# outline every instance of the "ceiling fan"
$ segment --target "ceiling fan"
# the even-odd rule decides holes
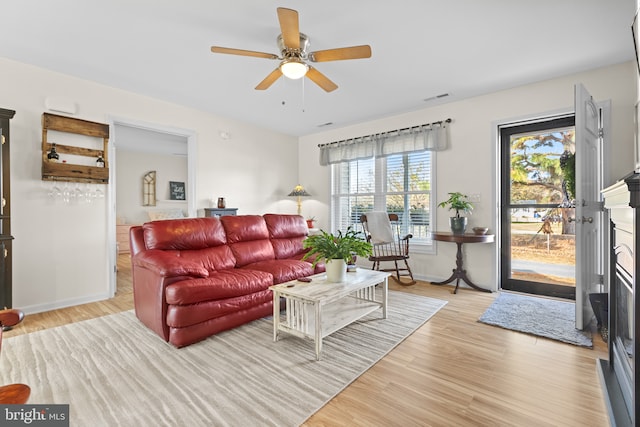
[[[279,78],[283,75],[291,79],[298,79],[306,76],[328,93],[338,88],[336,84],[307,62],[322,62],[342,60],[367,58],[371,57],[371,49],[369,45],[365,45],[308,52],[309,40],[308,36],[299,31],[299,20],[297,11],[285,8],[278,8],[277,10],[281,33],[277,38],[277,43],[282,56],[273,54],[253,51],[215,46],[210,47],[212,52],[279,60],[279,66],[254,88],[258,90],[266,90]]]

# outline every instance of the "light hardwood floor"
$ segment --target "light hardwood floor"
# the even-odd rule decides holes
[[[608,421],[596,369],[596,358],[607,358],[606,345],[598,335],[594,335],[595,348],[590,350],[482,324],[476,321],[497,295],[482,293],[464,288],[454,295],[450,286],[436,286],[422,282],[410,287],[402,287],[390,281],[391,289],[447,300],[448,304],[429,321],[309,419],[303,426],[607,426]],[[123,254],[119,258],[118,289],[116,297],[111,300],[26,316],[21,325],[6,333],[8,337],[100,316],[133,308],[129,257]]]

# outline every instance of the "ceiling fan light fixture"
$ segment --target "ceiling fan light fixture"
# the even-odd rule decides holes
[[[295,57],[291,57],[286,59],[281,62],[280,67],[282,74],[286,77],[290,79],[299,79],[305,76],[309,68],[307,64],[300,59]]]
[[[279,60],[280,64],[263,79],[254,89],[259,90],[266,90],[283,75],[289,79],[300,79],[306,76],[323,90],[328,93],[338,89],[337,85],[317,69],[307,63],[337,61],[352,59],[371,58],[371,47],[367,45],[328,49],[312,52],[308,52],[309,44],[309,38],[299,31],[299,19],[297,10],[280,7],[277,10],[281,33],[277,36],[276,41],[280,52],[280,56],[268,53],[216,46],[211,47],[212,53],[230,54],[268,59]]]

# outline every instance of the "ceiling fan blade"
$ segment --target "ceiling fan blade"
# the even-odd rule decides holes
[[[221,47],[217,46],[212,46],[210,50],[214,53],[232,54],[235,55],[256,57],[270,59],[276,59],[280,58],[277,55],[268,53],[238,49]]]
[[[309,66],[306,76],[315,83],[327,92],[331,92],[339,87],[323,74],[313,67]]]
[[[309,59],[314,62],[322,62],[353,59],[370,58],[371,56],[371,49],[369,45],[360,45],[362,46],[357,46],[324,50],[309,53]]]
[[[262,81],[254,88],[257,90],[265,90],[269,88],[276,80],[282,76],[282,73],[279,67],[273,71]]]
[[[300,49],[300,40],[299,23],[298,12],[294,10],[280,7],[277,11],[284,43],[285,47],[292,49]]]

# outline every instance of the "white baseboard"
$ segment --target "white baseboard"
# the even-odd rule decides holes
[[[99,294],[91,295],[78,298],[74,298],[66,300],[57,301],[50,303],[27,306],[13,307],[22,310],[26,314],[33,314],[45,312],[53,310],[75,306],[105,300],[110,298],[109,293],[103,293]]]

